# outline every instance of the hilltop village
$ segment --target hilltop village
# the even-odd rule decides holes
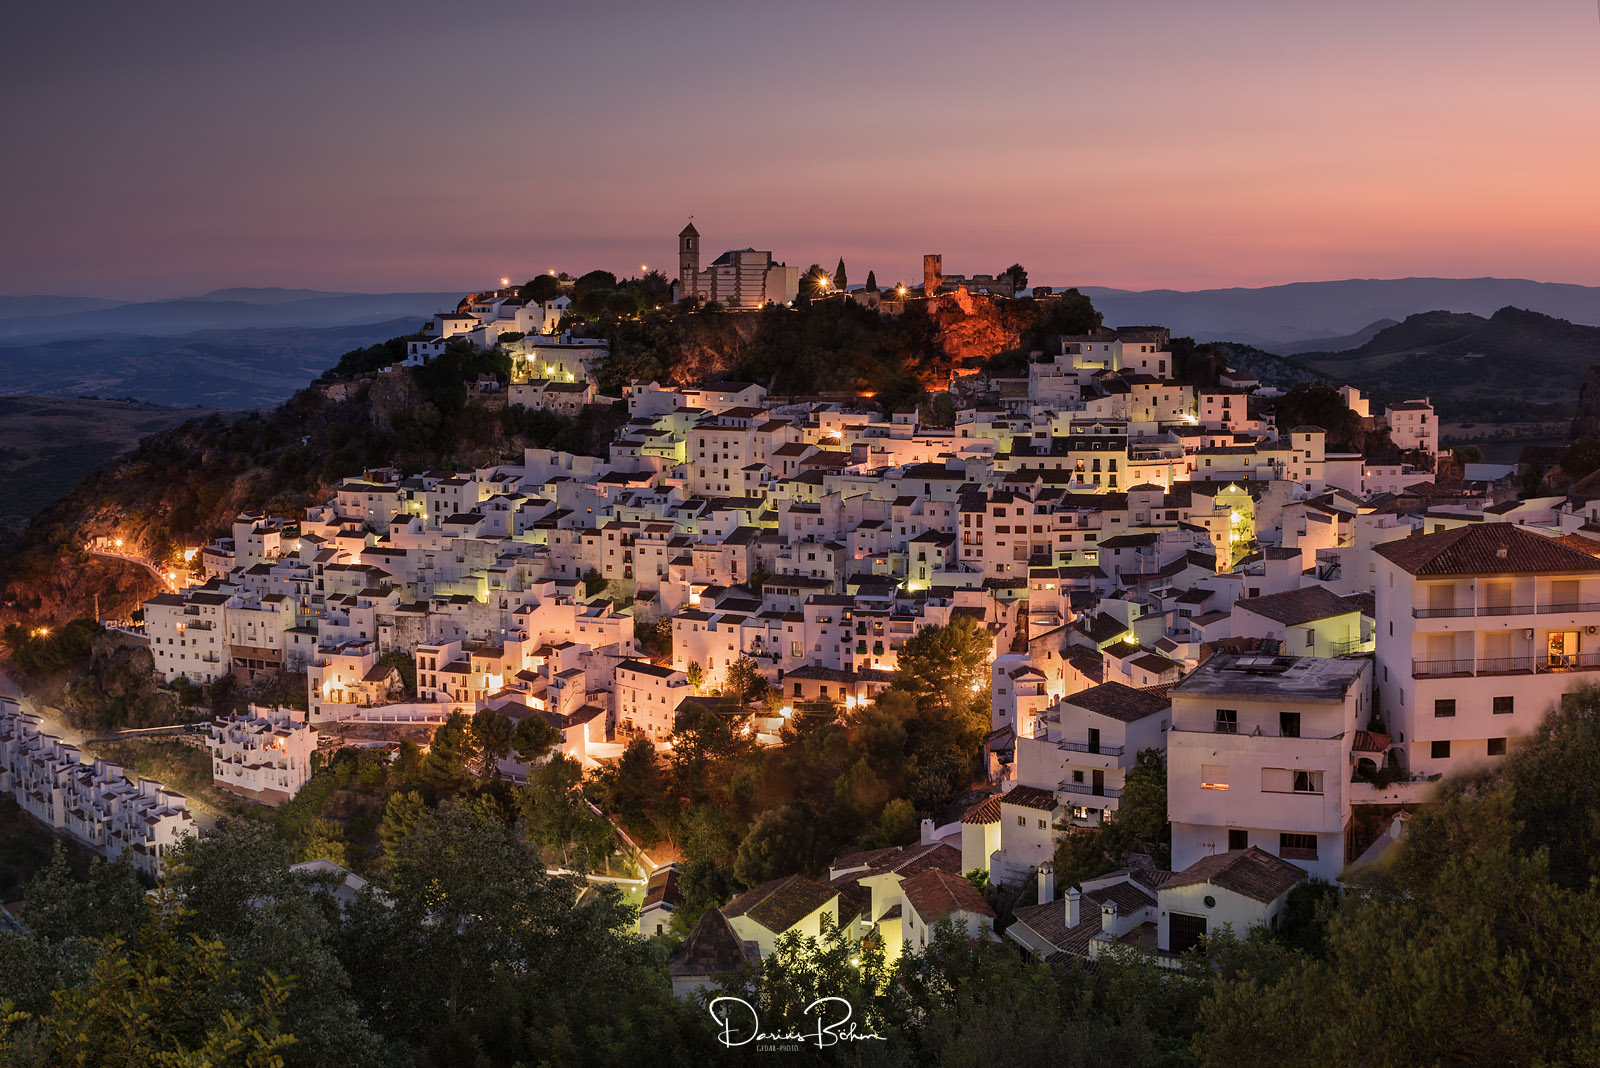
[[[801,722],[848,717],[886,696],[908,643],[927,633],[978,634],[989,725],[959,810],[921,813],[916,840],[853,852],[733,893],[699,915],[670,966],[676,990],[691,993],[767,953],[788,932],[818,936],[831,924],[896,954],[947,921],[978,939],[1009,938],[1045,960],[1131,946],[1169,964],[1221,925],[1277,927],[1290,892],[1308,876],[1332,882],[1379,859],[1439,777],[1496,762],[1600,664],[1600,519],[1582,496],[1516,498],[1495,490],[1499,471],[1442,454],[1432,405],[1418,398],[1377,411],[1348,385],[1338,395],[1356,423],[1391,446],[1383,458],[1332,449],[1327,428],[1277,418],[1279,392],[1233,369],[1208,386],[1181,381],[1168,331],[1141,325],[1056,337],[1015,376],[956,373],[931,403],[884,412],[871,397],[772,397],[760,383],[631,381],[620,398],[602,396],[595,376],[607,344],[563,330],[573,298],[558,284],[540,301],[508,286],[433,317],[396,367],[427,365],[454,343],[505,351],[511,380],[469,383],[515,407],[572,415],[593,403],[625,406],[627,419],[605,458],[529,448],[518,462],[407,475],[393,469],[354,470],[331,497],[301,515],[239,514],[230,535],[199,548],[192,578],[145,602],[141,621],[116,624],[123,640],[147,646],[162,680],[180,686],[303,671],[304,711],[255,708],[207,727],[216,783],[269,805],[289,801],[312,774],[319,730],[354,737],[492,712],[553,727],[553,750],[586,769],[614,768],[631,745],[671,755],[687,714],[713,707],[731,732],[765,747],[788,744]],[[0,709],[0,786],[43,820],[112,856],[131,848],[151,875],[191,821],[180,794],[126,783],[115,765],[87,763],[13,703]],[[795,300],[799,286],[888,314],[914,314],[930,298],[1013,300],[1024,278],[947,276],[929,255],[921,287],[850,287],[799,273],[750,248],[727,253],[702,270],[694,227],[681,233],[675,298],[744,312]],[[1119,869],[1068,885],[1054,871],[1063,837],[1115,827],[1128,785],[1151,768],[1164,787],[1171,863],[1137,852]],[[677,863],[650,869],[639,933],[664,935],[685,897]],[[1016,906],[1001,935],[983,886],[1008,891]],[[522,782],[531,766],[510,753],[498,772]]]

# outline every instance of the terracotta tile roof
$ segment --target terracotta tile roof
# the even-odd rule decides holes
[[[653,872],[648,881],[646,894],[640,907],[645,908],[658,904],[673,908],[682,904],[684,899],[679,887],[679,872],[676,865],[669,865]]]
[[[1171,703],[1165,697],[1116,682],[1108,682],[1063,698],[1064,703],[1128,723],[1134,722],[1166,709]]]
[[[1247,849],[1231,851],[1207,857],[1174,874],[1167,887],[1178,887],[1208,883],[1263,903],[1269,903],[1287,892],[1307,876],[1305,871],[1291,863],[1253,846]]]
[[[1391,744],[1391,739],[1389,735],[1363,730],[1357,730],[1354,734],[1352,742],[1352,750],[1358,752],[1385,753]]]
[[[1055,794],[1051,791],[1035,787],[1018,785],[1008,792],[999,796],[1002,803],[1022,807],[1044,811],[1052,811],[1058,806]]]
[[[1235,608],[1242,609],[1286,625],[1296,625],[1355,612],[1360,610],[1324,586],[1315,585],[1289,591],[1235,601]]]
[[[678,952],[671,957],[668,964],[669,976],[686,977],[714,975],[730,972],[759,961],[759,951],[755,942],[741,940],[720,910],[711,908],[703,915]]]
[[[905,880],[900,886],[903,898],[925,922],[932,923],[957,911],[993,918],[995,913],[975,886],[963,876],[935,869],[926,871]]]
[[[781,934],[826,904],[840,893],[840,889],[796,875],[767,882],[735,898],[721,910],[728,917],[746,916],[775,934]]]
[[[1375,551],[1413,575],[1452,575],[1600,571],[1600,559],[1555,539],[1532,533],[1506,522],[1462,527],[1430,534],[1412,536],[1376,546]]]
[[[995,794],[985,799],[967,810],[959,821],[964,824],[990,824],[999,822],[1001,815],[1000,801],[1003,795]]]

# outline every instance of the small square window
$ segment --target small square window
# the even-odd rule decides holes
[[[1514,696],[1498,696],[1493,699],[1493,714],[1510,714],[1514,712]]]
[[[1431,743],[1431,757],[1435,759],[1447,759],[1450,757],[1451,743],[1447,739],[1440,741],[1435,741]]]
[[[1497,738],[1491,738],[1487,740],[1487,754],[1490,756],[1502,756],[1506,755],[1507,749],[1507,740],[1504,736]]]
[[[1249,838],[1248,831],[1240,829],[1229,829],[1228,834],[1228,849],[1231,851],[1247,849],[1249,845]]]
[[[1436,718],[1450,718],[1455,716],[1456,712],[1456,701],[1453,699],[1439,699],[1434,702],[1435,705],[1434,714]]]

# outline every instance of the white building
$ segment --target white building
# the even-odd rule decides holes
[[[251,706],[248,714],[218,718],[210,724],[207,741],[212,757],[213,782],[220,788],[275,806],[291,800],[312,774],[312,757],[317,751],[318,734],[307,724],[307,713],[291,709],[269,709]]]
[[[1336,878],[1345,864],[1345,836],[1350,814],[1349,784],[1356,733],[1369,725],[1370,660],[1217,653],[1171,690],[1172,724],[1168,736],[1168,806],[1172,829],[1172,865],[1180,870],[1209,855],[1258,847],[1327,880]]]
[[[0,697],[0,791],[11,794],[25,810],[52,829],[69,835],[111,860],[127,853],[136,869],[153,877],[159,875],[166,858],[182,839],[196,830],[184,796],[151,779],[130,780],[120,766],[100,759],[84,764],[81,751],[42,731],[41,719],[23,713],[16,701]]]
[[[1600,562],[1568,538],[1549,538],[1509,523],[1480,523],[1388,542],[1376,547],[1377,711],[1399,745],[1403,766],[1415,775],[1448,774],[1505,755],[1512,739],[1533,733],[1548,710],[1570,691],[1600,679]]]
[[[231,670],[231,658],[226,629],[226,605],[230,596],[225,593],[192,591],[181,594],[160,594],[144,603],[145,621],[156,672],[168,683],[182,677],[195,684],[211,683]]]
[[[668,740],[672,734],[677,706],[692,693],[686,673],[644,661],[629,659],[618,664],[615,677],[616,717],[619,728],[640,734],[657,742]]]
[[[1437,456],[1439,436],[1438,422],[1431,404],[1427,398],[1410,400],[1389,407],[1386,417],[1389,425],[1393,444],[1403,450],[1420,450]]]

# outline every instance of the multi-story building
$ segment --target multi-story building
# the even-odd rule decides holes
[[[182,677],[194,684],[209,684],[232,670],[232,660],[226,626],[229,594],[225,592],[191,590],[180,594],[162,593],[144,603],[145,631],[149,639],[156,672],[168,683]]]
[[[1410,400],[1391,406],[1386,416],[1389,425],[1393,444],[1403,450],[1418,450],[1434,455],[1438,454],[1439,427],[1432,405],[1426,397],[1419,400]]]
[[[1172,828],[1173,870],[1185,869],[1205,856],[1258,847],[1327,880],[1337,877],[1346,862],[1350,804],[1347,788],[1354,767],[1352,753],[1357,731],[1369,726],[1371,661],[1365,658],[1337,659],[1218,652],[1171,689],[1171,724],[1167,743],[1169,816]]]
[[[1478,523],[1387,542],[1374,547],[1378,713],[1392,735],[1404,767],[1414,775],[1446,774],[1504,756],[1515,738],[1533,733],[1547,711],[1569,692],[1600,677],[1600,561],[1583,548],[1508,523]]]
[[[159,876],[166,859],[183,838],[196,832],[184,796],[151,779],[130,780],[120,766],[98,758],[85,764],[78,749],[43,731],[40,718],[22,712],[17,702],[0,697],[0,792],[10,793],[25,810],[46,825],[81,842],[111,860],[127,854],[136,869],[152,877]]]
[[[671,737],[678,705],[693,693],[685,672],[629,658],[618,664],[615,678],[616,718],[619,729],[637,733],[656,741],[665,741]]]
[[[756,310],[768,304],[791,304],[798,294],[799,269],[775,261],[770,252],[746,248],[723,252],[705,271],[700,268],[700,235],[691,222],[681,231],[678,239],[679,257],[678,299],[693,299],[719,303],[731,310]]]
[[[317,751],[318,733],[307,724],[307,712],[290,709],[268,709],[251,705],[248,714],[237,714],[211,721],[206,741],[211,752],[213,781],[219,787],[274,806],[291,800],[312,774],[312,757]]]

